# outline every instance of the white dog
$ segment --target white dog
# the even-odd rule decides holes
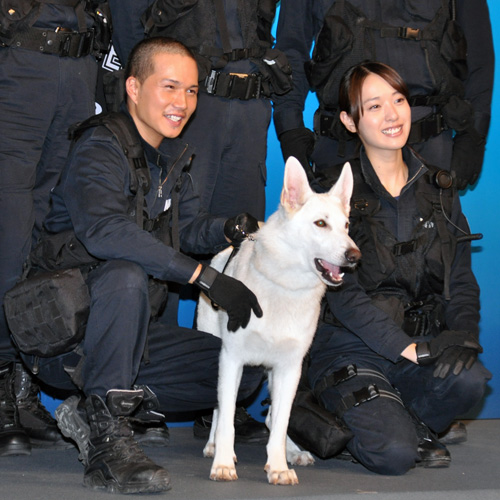
[[[269,389],[272,407],[266,420],[270,433],[267,449],[268,460],[265,468],[270,484],[297,484],[298,480],[294,470],[288,469],[287,460],[294,465],[306,465],[314,462],[309,452],[303,452],[286,436],[290,412],[300,377],[303,359],[313,339],[320,311],[320,302],[327,286],[336,286],[342,283],[341,267],[354,265],[360,259],[360,252],[348,235],[348,220],[353,183],[350,165],[346,164],[337,183],[325,194],[314,193],[309,186],[304,170],[294,157],[286,162],[283,188],[279,208],[253,237],[244,241],[224,272],[240,280],[256,294],[263,312],[262,318],[252,317],[247,327],[232,333],[227,330],[227,314],[222,310],[215,310],[205,295],[200,298],[197,321],[199,329],[221,337],[222,343],[220,358],[218,388],[218,410],[215,409],[210,437],[204,449],[204,456],[214,457],[210,478],[214,480],[236,480],[234,444],[234,415],[237,393],[244,365],[262,365],[269,370]],[[221,272],[232,249],[227,249],[213,258],[212,266]]]

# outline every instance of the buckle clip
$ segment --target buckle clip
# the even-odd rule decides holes
[[[219,77],[219,73],[215,70],[211,70],[210,74],[205,78],[205,84],[207,93],[212,94],[214,94],[217,86],[217,82]]]
[[[378,388],[375,384],[371,384],[365,387],[364,387],[357,391],[352,392],[355,399],[354,407],[358,406],[364,403],[374,399],[380,396],[380,393]]]

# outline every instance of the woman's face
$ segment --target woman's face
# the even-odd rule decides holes
[[[352,131],[346,123],[347,128],[353,132],[357,132],[365,148],[368,155],[372,152],[383,150],[392,150],[401,149],[406,143],[411,128],[411,109],[405,97],[382,78],[374,74],[369,74],[364,81],[361,96],[361,106],[362,112],[357,128],[351,120]]]

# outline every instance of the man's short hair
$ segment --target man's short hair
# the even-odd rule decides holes
[[[149,77],[154,71],[154,56],[159,53],[177,54],[189,57],[196,61],[195,57],[191,50],[182,43],[174,39],[166,37],[155,37],[145,39],[138,43],[133,49],[129,57],[125,74],[125,79],[133,76],[141,83]]]

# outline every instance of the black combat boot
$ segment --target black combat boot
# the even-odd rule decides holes
[[[85,469],[84,478],[85,486],[95,489],[101,489],[113,493],[152,493],[164,491],[170,489],[170,482],[168,472],[148,458],[134,439],[129,417],[140,404],[143,398],[143,390],[111,390],[107,392],[106,403],[97,395],[92,395],[87,398],[86,405],[86,410],[90,428],[90,435],[88,445],[88,462]]]
[[[20,424],[18,410],[16,404],[14,387],[15,371],[15,362],[4,362],[0,364],[0,456],[21,455],[31,455],[31,447],[29,438],[25,431]]]
[[[264,423],[256,420],[248,414],[245,408],[241,407],[237,407],[235,411],[234,423],[235,433],[235,442],[249,444],[267,444],[269,437],[269,431]],[[193,427],[193,433],[196,438],[204,439],[208,439],[210,433],[212,422],[212,414],[204,416],[195,419]]]
[[[165,422],[165,415],[159,412],[160,405],[154,392],[146,385],[136,386],[135,384],[134,389],[141,389],[145,392],[142,402],[137,409],[131,416],[131,423],[135,439],[141,446],[154,447],[165,447],[169,445],[170,436],[168,427]]]
[[[18,410],[20,423],[25,430],[30,440],[32,447],[37,448],[41,448],[64,449],[72,447],[71,443],[65,440],[58,429],[56,421],[43,405],[40,399],[40,388],[35,382],[30,373],[25,369],[21,363],[17,363],[16,368],[15,385],[16,403]]]
[[[416,465],[417,467],[434,468],[445,468],[450,466],[451,460],[451,456],[445,445],[440,442],[435,434],[422,422],[414,417],[418,439],[418,453],[420,458]]]

